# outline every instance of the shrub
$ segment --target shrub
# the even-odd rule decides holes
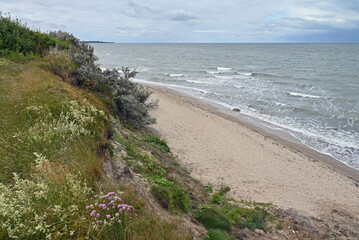
[[[149,116],[149,110],[158,104],[155,102],[148,102],[148,99],[151,93],[148,89],[136,83],[131,82],[130,79],[136,75],[137,71],[132,71],[128,68],[124,68],[120,71],[115,69],[102,71],[96,63],[97,58],[94,54],[94,49],[90,44],[82,43],[72,35],[65,32],[60,31],[56,32],[51,32],[50,35],[62,41],[69,42],[71,46],[68,51],[70,56],[77,65],[76,76],[76,85],[87,87],[91,90],[96,92],[100,92],[111,96],[114,104],[116,114],[122,122],[126,123],[136,128],[155,122],[155,120]]]
[[[76,72],[76,66],[69,55],[62,51],[62,52],[51,51],[45,58],[45,62],[41,64],[41,67],[49,71],[58,76],[62,79],[67,82],[73,82],[72,79]]]
[[[201,210],[194,216],[196,220],[197,220],[203,224],[207,229],[220,229],[225,231],[229,231],[231,230],[231,226],[230,222],[225,215],[218,210],[214,208],[210,207],[206,207]]]
[[[61,42],[47,34],[42,33],[38,31],[34,31],[30,30],[27,26],[17,19],[13,19],[9,16],[4,16],[0,14],[0,56],[7,56],[12,55],[13,57],[16,55],[20,56],[35,55],[45,56],[45,55],[52,47],[59,46],[66,49],[66,44]]]
[[[227,232],[219,230],[220,229],[209,229],[207,238],[205,239],[208,240],[229,240],[231,239]]]

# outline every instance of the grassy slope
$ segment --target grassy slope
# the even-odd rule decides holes
[[[100,146],[105,146],[108,141],[104,136],[105,131],[110,127],[110,123],[98,111],[106,112],[106,106],[94,95],[88,91],[73,87],[48,71],[43,70],[44,59],[40,59],[24,64],[15,63],[0,57],[0,165],[0,183],[4,184],[0,195],[1,215],[7,217],[3,218],[0,227],[0,239],[7,238],[11,235],[18,236],[23,239],[60,238],[83,238],[87,236],[104,239],[111,238],[126,239],[187,239],[187,233],[174,222],[167,223],[157,218],[155,214],[147,211],[146,203],[136,196],[130,189],[110,184],[103,174],[102,167],[104,156]],[[84,209],[87,204],[94,203],[101,192],[125,190],[121,197],[122,201],[133,206],[135,210],[129,215],[131,222],[123,220],[123,224],[115,224],[105,227],[101,225],[94,226],[88,210]],[[45,169],[35,165],[36,156],[34,152],[40,154],[50,162],[51,166]],[[19,175],[20,181],[13,178],[14,172]],[[59,206],[61,215],[53,210]],[[31,182],[22,182],[22,179],[29,179]],[[39,220],[35,213],[44,219]],[[20,214],[16,209],[23,209]],[[39,224],[40,220],[46,225]]]
[[[191,216],[209,229],[209,239],[231,239],[242,232],[241,228],[260,229],[269,232],[278,232],[285,226],[294,226],[290,221],[276,217],[276,209],[269,204],[247,203],[240,203],[225,197],[225,185],[219,192],[212,194],[210,186],[204,186],[192,178],[180,166],[164,141],[154,136],[145,129],[137,130],[126,128],[118,122],[112,124],[98,112],[106,112],[108,108],[104,102],[90,92],[70,85],[49,71],[46,64],[54,60],[41,58],[24,64],[16,63],[0,57],[0,165],[0,218],[5,215],[0,226],[0,239],[7,238],[11,235],[24,239],[61,238],[81,239],[90,236],[95,239],[192,239],[191,233],[181,223],[172,220],[162,221],[148,206],[149,199],[141,199],[136,188],[126,186],[106,177],[102,169],[106,151],[112,152],[117,177],[122,176],[115,164],[121,162],[147,182],[148,193],[142,197],[155,199],[160,207],[179,218]],[[121,192],[122,201],[133,206],[134,211],[121,217],[122,223],[105,226],[93,223],[86,206],[97,201],[98,196],[109,191]],[[33,152],[40,154],[50,162],[50,168],[41,168],[35,161],[40,157]],[[114,140],[105,138],[105,132],[111,128],[115,128]],[[32,185],[13,178],[14,173],[18,174],[20,179],[28,179]],[[314,236],[304,230],[304,236]],[[246,231],[247,236],[259,236]]]

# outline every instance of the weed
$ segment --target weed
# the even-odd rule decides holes
[[[220,204],[222,203],[222,199],[220,194],[219,193],[215,193],[212,195],[211,202],[215,204]]]
[[[213,192],[213,187],[210,185],[206,185],[205,187],[205,191],[211,193]]]
[[[221,187],[218,193],[219,193],[220,196],[222,196],[228,192],[230,191],[230,187],[228,186],[221,186]]]
[[[266,219],[269,215],[269,214],[266,210],[258,208],[252,209],[246,209],[238,207],[236,207],[230,211],[228,215],[229,215],[231,220],[237,223],[240,228],[248,228],[252,230],[257,229],[261,229],[266,232],[267,230],[266,223]]]
[[[281,223],[277,223],[279,224],[276,224],[275,228],[278,230],[282,230],[283,228],[282,224]]]
[[[189,211],[188,207],[189,199],[186,192],[177,184],[171,181],[170,181],[163,177],[151,176],[146,177],[149,178],[150,182],[154,183],[151,189],[153,194],[162,206],[172,211],[176,211],[179,210],[185,212]]]
[[[170,152],[170,149],[165,141],[158,138],[159,137],[151,136],[146,136],[145,139],[146,142],[149,142],[158,147],[163,153],[167,153]]]
[[[204,207],[193,217],[200,222],[208,229],[220,229],[226,231],[230,231],[231,229],[231,224],[227,217],[222,213],[218,210],[212,207]]]
[[[232,239],[227,232],[223,231],[219,229],[209,229],[208,232],[208,236],[204,239],[209,240],[228,240]]]

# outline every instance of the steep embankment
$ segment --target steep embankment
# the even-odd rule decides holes
[[[159,219],[153,212],[147,210],[146,203],[131,190],[123,185],[114,184],[103,172],[103,163],[109,152],[109,139],[111,128],[110,117],[107,106],[98,97],[86,90],[77,88],[65,82],[59,77],[44,69],[47,60],[40,59],[24,64],[15,63],[4,58],[0,58],[0,161],[0,220],[0,238],[18,237],[22,239],[67,238],[77,239],[89,236],[96,239],[112,239],[116,236],[121,239],[125,236],[132,239],[142,239],[147,236],[153,239],[169,238],[174,239],[183,239],[188,233],[175,222],[169,223]],[[113,216],[109,219],[98,210],[102,215],[95,219],[89,214],[93,211],[91,207],[103,192],[122,192],[120,202],[132,205],[131,211],[124,213],[117,218]],[[112,221],[121,219],[121,223]],[[96,224],[96,220],[103,221]]]

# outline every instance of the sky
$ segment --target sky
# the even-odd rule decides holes
[[[64,30],[73,34],[82,40],[97,40],[124,43],[226,43],[309,42],[359,42],[359,0],[149,0],[143,1],[133,0],[13,0],[0,0],[0,10],[3,15],[10,13],[13,18],[19,18],[31,28],[46,31]]]

